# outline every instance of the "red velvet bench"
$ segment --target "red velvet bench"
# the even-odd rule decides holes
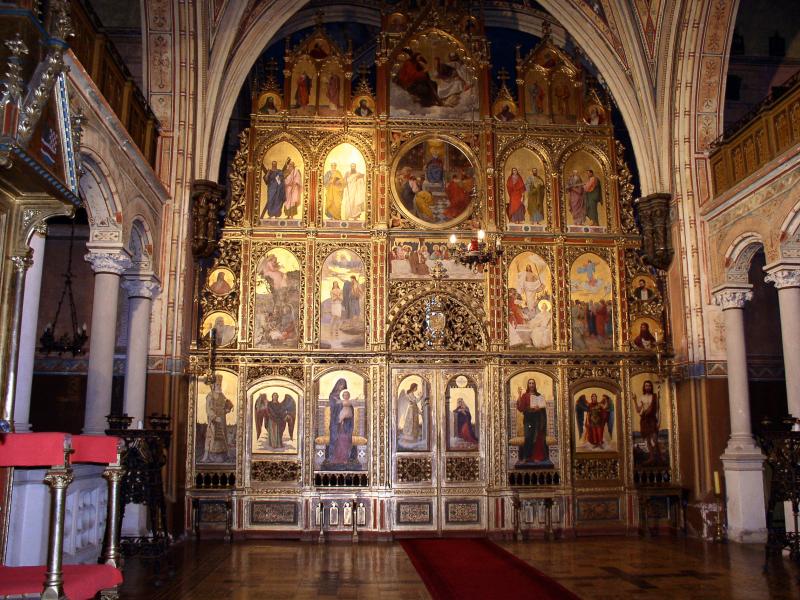
[[[0,597],[30,595],[39,595],[44,600],[89,600],[98,596],[104,599],[118,598],[117,587],[123,580],[119,565],[119,489],[123,471],[120,460],[120,439],[112,436],[74,436],[62,433],[0,434],[0,467],[48,467],[44,480],[51,488],[50,525],[47,565],[16,567],[0,566]],[[62,558],[66,493],[73,476],[72,467],[74,463],[91,463],[108,465],[102,476],[108,481],[108,510],[105,536],[100,564],[62,566]]]

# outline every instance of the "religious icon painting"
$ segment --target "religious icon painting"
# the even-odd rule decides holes
[[[656,299],[657,295],[657,286],[655,281],[652,276],[646,273],[641,273],[634,276],[629,290],[629,297],[636,303],[648,303]]]
[[[529,148],[518,148],[510,154],[504,164],[501,194],[505,203],[506,228],[510,231],[544,231],[549,225],[549,211],[545,170],[541,157]]]
[[[492,107],[492,113],[497,120],[503,122],[509,122],[515,120],[517,116],[517,110],[516,103],[509,99],[502,99],[502,98],[495,101]]]
[[[248,391],[249,404],[252,408],[251,437],[251,448],[253,453],[297,454],[300,443],[299,437],[302,393],[300,388],[295,384],[282,379],[272,379],[257,384]]]
[[[315,470],[320,471],[367,471],[369,458],[368,445],[368,422],[366,394],[367,390],[366,380],[361,374],[348,370],[336,370],[322,374],[317,383],[316,429],[315,446]]]
[[[279,113],[283,106],[283,101],[280,94],[270,90],[269,92],[265,92],[260,95],[257,100],[256,112],[263,115],[274,115]]]
[[[535,123],[544,123],[549,122],[550,105],[549,94],[549,83],[547,78],[542,71],[532,68],[526,74],[524,80],[524,88],[525,112],[526,120]]]
[[[195,419],[195,464],[209,465],[234,464],[236,459],[238,387],[238,376],[228,371],[216,370],[210,385],[203,377],[197,378],[197,389]]]
[[[223,267],[217,267],[212,270],[207,277],[206,286],[208,290],[217,296],[225,296],[235,289],[236,283],[236,278],[234,274],[230,269]]]
[[[323,263],[319,279],[320,301],[320,347],[327,349],[362,349],[365,344],[366,293],[367,289],[364,263],[360,256],[351,250],[341,249],[330,254]]]
[[[389,261],[390,279],[430,279],[438,263],[445,269],[449,280],[457,279],[484,280],[484,273],[476,272],[472,269],[457,262],[449,247],[446,239],[398,238],[390,240]]]
[[[294,254],[284,248],[273,248],[258,261],[255,274],[255,294],[252,337],[254,346],[258,348],[285,348],[289,349],[298,347],[301,327],[300,322],[300,300],[301,278],[300,264]]]
[[[584,122],[588,125],[595,126],[606,125],[606,113],[604,108],[599,103],[591,103],[586,108],[584,114]]]
[[[571,155],[566,161],[562,179],[562,188],[565,194],[564,203],[566,210],[567,231],[575,233],[583,233],[604,232],[608,226],[608,209],[609,201],[608,190],[604,188],[603,170],[597,159],[586,151],[580,150]]]
[[[530,252],[520,252],[511,262],[508,269],[508,339],[510,348],[547,350],[553,347],[553,310],[555,305],[553,296],[551,272],[548,265],[540,255]]]
[[[207,315],[203,321],[201,328],[201,335],[204,339],[209,340],[214,339],[214,346],[221,347],[228,346],[236,340],[237,326],[235,319],[228,313],[220,311],[216,311]]]
[[[548,375],[537,371],[524,371],[514,375],[508,380],[509,422],[509,469],[540,468],[553,468],[559,464],[558,419],[554,379]]]
[[[671,413],[667,391],[668,386],[664,385],[660,377],[654,373],[641,373],[630,377],[631,416],[634,466],[641,468],[668,468],[670,464],[670,441]]]
[[[551,92],[553,123],[576,123],[578,114],[577,111],[578,104],[576,94],[579,89],[575,87],[572,79],[564,72],[557,71],[552,75]]]
[[[349,80],[345,78],[344,70],[335,59],[330,59],[325,62],[320,74],[319,103],[318,114],[322,116],[338,116],[344,113],[345,85],[349,85]]]
[[[392,175],[395,197],[398,202],[398,208],[408,217],[421,225],[434,228],[446,228],[461,222],[471,214],[473,199],[478,190],[477,170],[463,148],[437,136],[422,139],[405,147],[395,161]]]
[[[650,317],[639,317],[632,321],[630,332],[631,339],[630,340],[632,350],[656,351],[659,343],[664,340],[664,334],[661,325],[654,319]]]
[[[386,26],[385,28],[388,33],[401,33],[408,27],[409,21],[408,16],[400,12],[390,13],[386,19]]]
[[[316,111],[317,83],[317,70],[313,60],[309,57],[302,57],[293,67],[292,72],[290,106],[293,113],[300,115],[314,115]]]
[[[263,156],[259,186],[258,221],[263,225],[277,224],[284,226],[300,226],[303,213],[303,197],[305,166],[303,158],[295,146],[285,141],[280,141],[269,148]]]
[[[417,117],[441,119],[459,119],[470,118],[478,109],[477,81],[476,74],[466,58],[464,48],[445,33],[430,29],[425,36],[412,40],[409,45],[401,48],[391,69],[389,90],[390,96],[390,113],[392,117]]]
[[[430,450],[431,410],[430,385],[428,377],[421,374],[412,374],[404,377],[397,383],[394,390],[396,411],[396,446],[397,452],[425,452]]]
[[[361,95],[355,97],[352,102],[351,107],[352,114],[358,117],[371,117],[375,116],[376,107],[374,99],[368,95]]]
[[[590,385],[579,389],[573,393],[573,411],[572,426],[575,451],[588,453],[609,452],[616,452],[618,448],[618,428],[617,424],[619,411],[618,394],[603,387]]]
[[[479,451],[479,408],[478,388],[475,382],[469,377],[463,374],[452,377],[447,383],[445,390],[445,395],[447,442],[447,451]]]
[[[367,178],[366,162],[361,152],[354,145],[347,143],[336,145],[328,154],[324,163],[322,182],[322,190],[324,211],[323,222],[326,227],[347,227],[351,225],[363,224],[366,216]]]
[[[572,342],[572,349],[579,351],[604,351],[613,349],[614,337],[614,310],[611,269],[606,261],[594,253],[585,253],[578,257],[573,263],[570,269],[570,307]]]

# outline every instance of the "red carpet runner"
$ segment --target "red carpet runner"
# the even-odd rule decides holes
[[[450,539],[426,539],[402,540],[401,544],[435,600],[486,600],[498,598],[549,600],[580,600],[577,596],[552,579],[487,539],[454,538]]]

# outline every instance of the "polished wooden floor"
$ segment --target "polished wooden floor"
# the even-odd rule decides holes
[[[136,560],[129,560],[125,568],[126,581],[121,590],[121,598],[134,600],[235,599],[366,599],[409,600],[430,598],[425,587],[402,548],[396,543],[325,544],[270,541],[226,543],[206,540],[199,542],[189,541],[176,546],[171,555],[173,573],[164,572],[160,582],[154,581],[151,566]],[[762,572],[763,553],[760,547],[746,547],[736,544],[718,545],[671,537],[644,539],[625,537],[605,537],[549,542],[499,542],[503,547],[552,577],[586,600],[643,599],[719,600],[728,598],[745,600],[800,598],[800,571],[786,559],[774,559],[766,575]],[[465,578],[469,576],[469,565],[464,565]]]

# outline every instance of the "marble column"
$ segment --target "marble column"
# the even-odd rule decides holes
[[[87,434],[103,434],[107,427],[106,416],[110,413],[111,404],[113,369],[116,334],[118,299],[121,275],[132,265],[127,251],[121,249],[92,251],[84,257],[91,265],[95,273],[94,291],[90,337],[89,359],[85,413],[83,432]]]
[[[751,284],[729,283],[714,289],[714,303],[721,307],[724,315],[727,364],[727,373],[731,434],[725,451],[721,457],[725,472],[728,537],[733,541],[748,543],[763,543],[766,539],[766,529],[764,483],[764,455],[756,444],[751,430],[744,320],[744,304],[752,298]]]
[[[20,335],[19,356],[17,370],[17,379],[14,406],[14,429],[17,433],[30,431],[30,405],[35,352],[38,341],[37,336],[37,329],[44,255],[45,251],[45,233],[43,228],[42,232],[34,232],[29,244],[31,248],[33,263],[26,276]]]
[[[126,278],[121,285],[128,292],[129,304],[128,337],[124,391],[124,412],[133,418],[133,427],[137,426],[139,421],[144,421],[145,413],[147,362],[149,346],[149,336],[152,300],[160,288],[158,280],[152,275]]]
[[[790,414],[796,417],[800,417],[800,354],[796,345],[800,339],[800,263],[779,262],[768,265],[763,269],[767,272],[765,281],[774,284],[778,291],[781,328],[788,410]]]

